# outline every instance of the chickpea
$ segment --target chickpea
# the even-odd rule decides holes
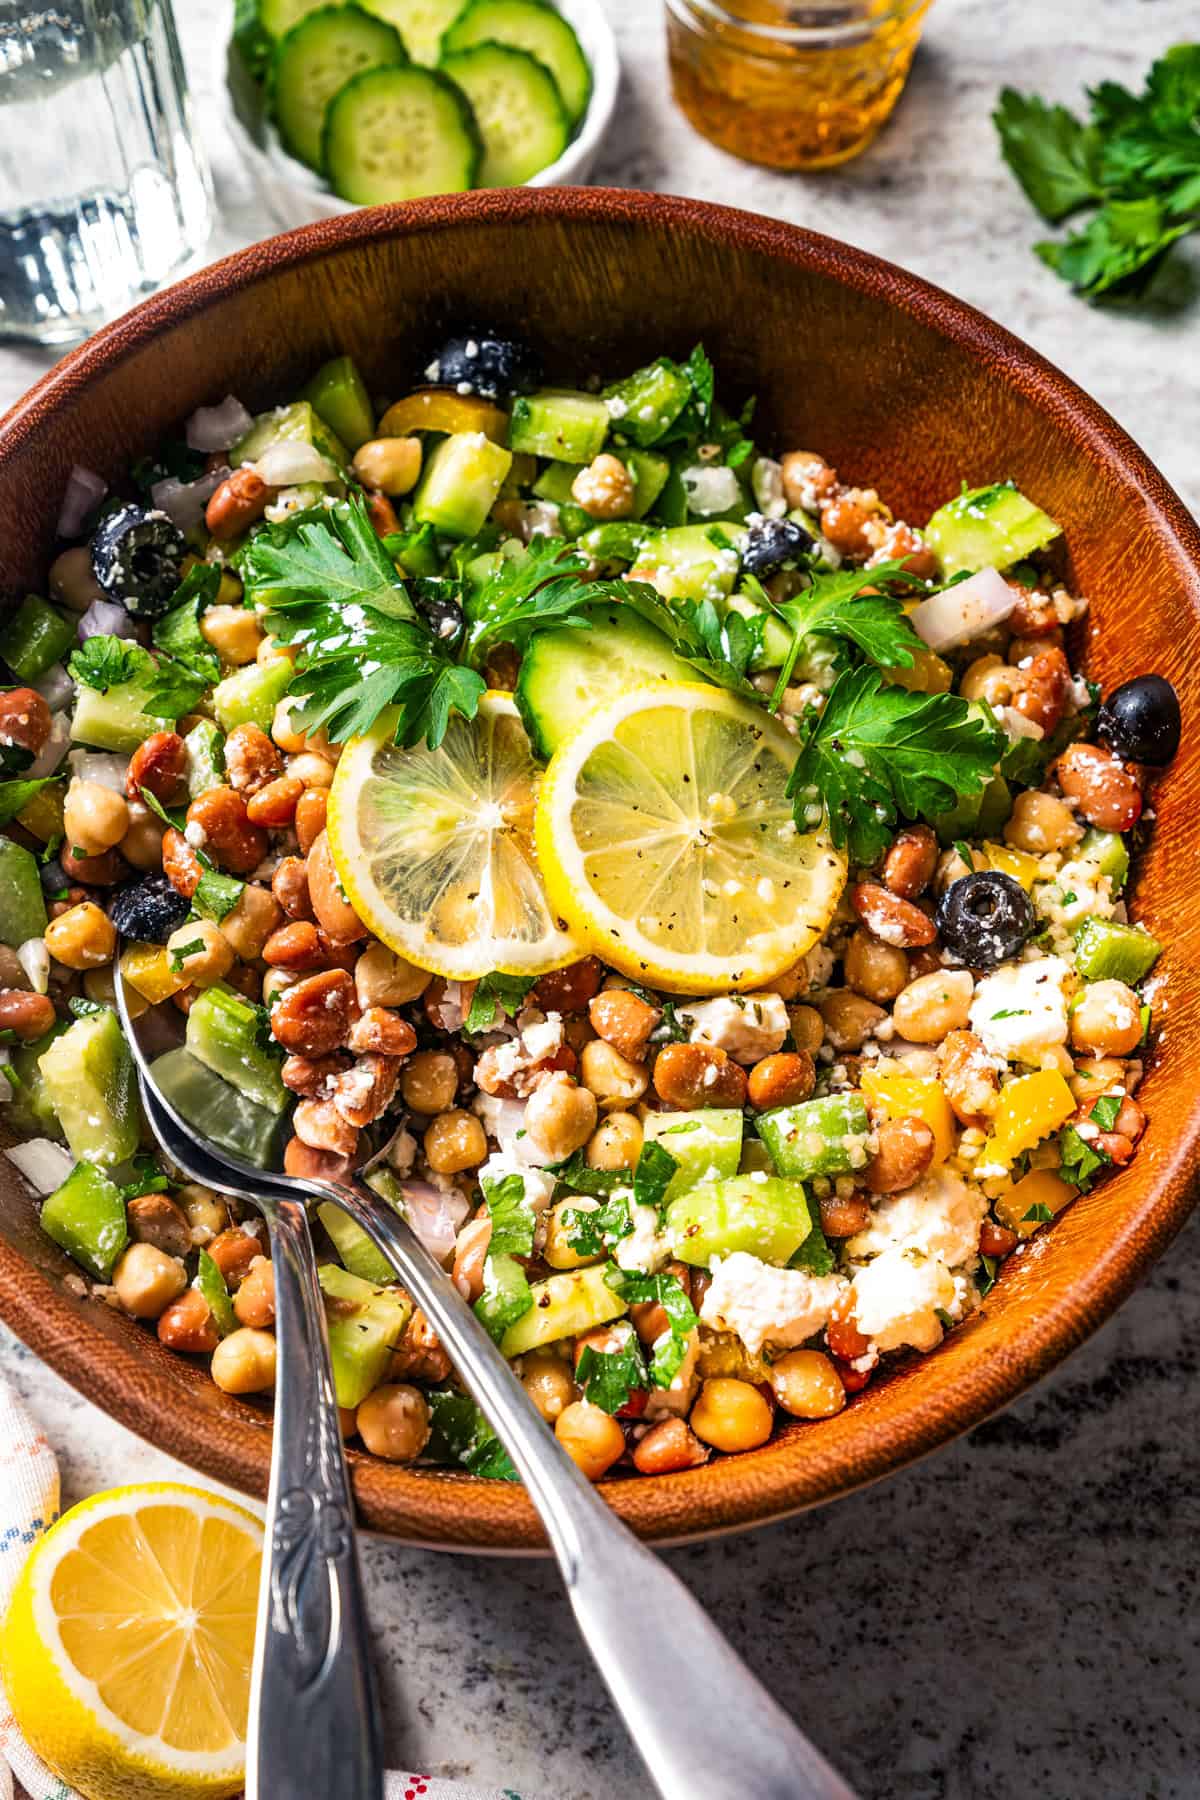
[[[420,997],[433,979],[429,972],[418,968],[380,943],[374,942],[363,951],[355,963],[354,980],[359,1005],[364,1009],[374,1006],[399,1007]]]
[[[275,1288],[273,1264],[267,1257],[257,1256],[253,1261],[233,1300],[234,1311],[241,1325],[261,1329],[275,1325]]]
[[[303,696],[286,696],[278,702],[274,711],[270,735],[279,749],[288,754],[297,754],[307,750],[324,751],[329,750],[329,739],[323,730],[307,733],[292,723],[292,715],[303,708],[306,702]]]
[[[789,1026],[798,1051],[813,1054],[820,1048],[824,1038],[824,1021],[814,1006],[800,1005],[789,1009]]]
[[[1017,675],[1015,670],[1006,664],[1000,655],[989,653],[975,659],[964,672],[960,684],[962,698],[973,701],[983,700],[994,706],[1004,706],[1012,702]]]
[[[904,950],[875,938],[865,927],[860,927],[849,940],[844,955],[844,972],[848,987],[869,1000],[881,1005],[894,1000],[909,981],[909,963]]]
[[[829,990],[818,1000],[817,1007],[824,1022],[825,1035],[834,1050],[840,1052],[857,1052],[887,1016],[882,1008],[847,988]]]
[[[147,1241],[130,1243],[121,1256],[113,1271],[112,1284],[125,1311],[138,1318],[157,1319],[188,1285],[186,1270],[180,1260]]]
[[[458,1233],[452,1270],[452,1277],[466,1299],[473,1304],[479,1298],[483,1287],[484,1267],[492,1233],[492,1220],[485,1210],[468,1222]]]
[[[604,1110],[625,1109],[644,1095],[649,1084],[649,1073],[644,1065],[630,1060],[601,1036],[584,1045],[580,1061],[580,1071],[583,1084],[595,1097],[597,1102]]]
[[[225,1202],[209,1189],[200,1184],[190,1183],[179,1189],[177,1198],[188,1220],[193,1242],[197,1244],[207,1244],[229,1227],[229,1214]]]
[[[129,827],[129,811],[125,798],[119,793],[99,782],[75,778],[69,784],[63,806],[63,829],[67,841],[88,856],[99,855],[118,845]]]
[[[357,1430],[366,1448],[373,1454],[391,1462],[410,1462],[420,1455],[430,1436],[430,1412],[424,1397],[417,1387],[402,1382],[379,1386],[360,1403],[355,1416]]]
[[[555,1072],[544,1081],[527,1102],[524,1117],[525,1126],[535,1146],[550,1159],[556,1161],[567,1158],[586,1143],[597,1125],[597,1100],[588,1088],[578,1086],[570,1076],[562,1072]]]
[[[106,914],[93,902],[85,901],[70,908],[49,923],[43,936],[46,948],[54,958],[68,968],[81,971],[111,962],[116,946],[116,931]]]
[[[255,662],[261,665],[281,659],[286,659],[294,664],[298,659],[300,648],[299,644],[282,644],[273,636],[268,634],[263,637],[256,653]]]
[[[420,1051],[411,1057],[401,1075],[401,1094],[406,1105],[415,1113],[431,1117],[446,1112],[454,1103],[459,1081],[457,1066],[452,1055],[439,1051]]]
[[[117,847],[121,855],[133,868],[143,872],[156,872],[162,869],[164,825],[140,799],[127,802],[128,814],[127,828]]]
[[[586,1147],[586,1159],[589,1167],[601,1170],[614,1171],[635,1167],[642,1147],[643,1133],[641,1123],[633,1113],[625,1111],[612,1111],[601,1121]]]
[[[624,1434],[617,1420],[599,1407],[579,1399],[565,1406],[555,1420],[555,1434],[560,1444],[589,1480],[597,1482],[623,1454],[625,1447]]]
[[[1104,1057],[1127,1057],[1137,1046],[1143,1033],[1138,996],[1120,980],[1107,979],[1089,983],[1083,989],[1070,1014],[1071,1042],[1075,1048],[1089,1055]]]
[[[431,1169],[440,1174],[453,1174],[477,1167],[487,1156],[486,1136],[480,1121],[472,1114],[462,1109],[452,1109],[435,1117],[424,1134],[423,1142],[425,1155]]]
[[[333,784],[334,766],[328,758],[315,752],[304,752],[289,758],[287,766],[287,776],[298,782],[301,792],[306,789],[327,789]]]
[[[808,993],[811,983],[807,956],[802,956],[799,960],[773,979],[772,991],[785,1001],[792,1001]]]
[[[50,598],[64,605],[71,611],[82,614],[94,603],[108,598],[95,577],[90,552],[87,546],[77,546],[61,553],[50,566],[48,578]]]
[[[1136,1083],[1130,1080],[1129,1067],[1124,1061],[1112,1058],[1081,1059],[1076,1062],[1073,1076],[1068,1077],[1069,1086],[1080,1104],[1090,1104],[1105,1093],[1127,1093]]]
[[[521,1379],[522,1385],[542,1417],[549,1423],[554,1424],[568,1406],[576,1402],[578,1392],[566,1362],[549,1352],[533,1352],[524,1358]]]
[[[273,1332],[244,1326],[233,1331],[219,1342],[213,1352],[210,1368],[213,1381],[224,1392],[236,1395],[268,1391],[274,1387],[276,1376],[276,1341]]]
[[[845,1406],[845,1388],[833,1362],[820,1351],[799,1349],[786,1353],[771,1366],[770,1381],[777,1403],[787,1412],[796,1417],[814,1419],[833,1416]]]
[[[1084,833],[1063,800],[1043,792],[1027,790],[1017,794],[1010,817],[1005,825],[1003,834],[1005,842],[1017,849],[1039,856],[1051,851],[1062,850],[1078,842]]]
[[[421,472],[422,448],[420,439],[413,437],[372,439],[362,444],[354,455],[352,467],[355,474],[364,486],[394,497],[405,495],[415,486]]]
[[[753,1449],[765,1443],[771,1435],[773,1418],[771,1406],[757,1387],[751,1383],[732,1377],[713,1377],[704,1381],[690,1416],[691,1428],[700,1440],[719,1450],[732,1453]]]
[[[217,653],[223,665],[233,668],[240,667],[256,661],[265,635],[254,610],[246,606],[217,604],[210,607],[199,617],[200,634]]]
[[[571,1243],[568,1223],[566,1215],[572,1211],[585,1212],[589,1209],[589,1203],[572,1195],[555,1203],[546,1214],[545,1240],[542,1252],[545,1261],[552,1269],[569,1270],[585,1266],[598,1260],[595,1255],[578,1251]]]
[[[220,931],[238,957],[245,962],[253,962],[261,956],[265,944],[282,923],[283,912],[270,890],[253,884],[246,884],[236,904],[220,923]]]
[[[647,1475],[667,1474],[702,1465],[707,1459],[708,1453],[685,1421],[678,1417],[666,1417],[654,1424],[633,1450],[633,1461],[640,1474]]]
[[[301,978],[297,972],[280,969],[268,969],[262,980],[261,997],[262,1003],[270,1009],[278,997],[288,989],[296,985]]]
[[[909,984],[895,1000],[892,1015],[896,1030],[908,1041],[920,1044],[938,1044],[952,1031],[963,1030],[967,1025],[975,981],[968,970],[947,970],[922,975]]]
[[[169,967],[173,973],[186,976],[189,984],[200,987],[210,987],[225,977],[232,968],[235,958],[233,948],[213,921],[201,919],[186,922],[175,930],[168,939],[166,946]]]

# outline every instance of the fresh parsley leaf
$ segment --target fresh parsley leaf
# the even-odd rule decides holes
[[[473,1309],[492,1337],[498,1342],[508,1327],[530,1310],[534,1300],[527,1276],[517,1258],[532,1254],[536,1222],[533,1207],[528,1201],[523,1177],[516,1172],[497,1180],[485,1180],[482,1185],[492,1223],[491,1235],[484,1265],[482,1292]]]
[[[120,1189],[122,1199],[127,1201],[145,1193],[162,1192],[168,1190],[171,1184],[152,1155],[145,1153],[140,1153],[134,1156],[130,1165],[132,1176],[131,1181]]]
[[[482,1186],[492,1224],[489,1254],[527,1255],[532,1254],[536,1222],[533,1208],[526,1196],[525,1182],[518,1172],[499,1179],[485,1179]]]
[[[0,826],[7,824],[23,810],[42,790],[56,781],[59,777],[49,776],[45,778],[0,780]]]
[[[611,1414],[616,1414],[627,1405],[632,1390],[647,1388],[649,1378],[644,1357],[636,1333],[627,1321],[619,1321],[609,1330],[617,1345],[612,1351],[598,1351],[590,1345],[585,1346],[576,1369],[576,1379],[582,1390],[584,1399]]]
[[[1044,1203],[1039,1202],[1031,1206],[1022,1219],[1022,1223],[1042,1223],[1049,1222],[1054,1216],[1049,1207]]]
[[[836,1265],[836,1257],[827,1240],[818,1220],[814,1220],[808,1235],[789,1260],[788,1267],[803,1270],[815,1276],[825,1276],[832,1273]]]
[[[220,676],[220,660],[200,631],[199,614],[215,602],[220,586],[221,572],[214,564],[195,563],[177,589],[170,608],[152,626],[152,640],[155,647],[204,677],[206,685],[214,683]]]
[[[469,1011],[463,1025],[464,1033],[473,1034],[487,1031],[495,1024],[497,1012],[510,1017],[519,1010],[537,978],[491,973],[483,976],[476,985]]]
[[[668,1328],[654,1344],[649,1373],[654,1385],[668,1387],[682,1365],[687,1352],[690,1336],[698,1324],[697,1317],[681,1284],[676,1277],[665,1273],[652,1275],[620,1269],[615,1263],[605,1271],[605,1283],[630,1304],[657,1301],[663,1308],[668,1320]]]
[[[738,685],[745,684],[751,662],[762,648],[765,617],[747,618],[732,610],[722,617],[710,599],[701,602],[681,601],[676,603],[676,610],[682,621],[689,625],[702,647],[704,657],[713,667],[726,669]]]
[[[82,996],[70,996],[67,1002],[68,1009],[74,1018],[83,1018],[104,1013],[113,1010],[108,1004],[92,1001]],[[140,1188],[135,1192],[141,1192]]]
[[[1082,1138],[1074,1126],[1067,1126],[1062,1132],[1059,1140],[1061,1177],[1082,1192],[1088,1192],[1097,1175],[1111,1164],[1111,1159],[1104,1150]]]
[[[373,528],[362,500],[355,496],[330,508],[309,509],[296,515],[276,531],[259,533],[247,543],[240,562],[247,606],[263,602],[275,608],[313,601],[334,608],[352,603],[394,620],[416,620],[416,611],[393,564]]]
[[[633,1186],[635,1204],[653,1207],[657,1210],[661,1206],[666,1190],[679,1166],[678,1160],[659,1142],[648,1141],[643,1144],[635,1170]]]
[[[147,651],[134,642],[106,634],[97,634],[88,638],[71,654],[67,670],[76,683],[102,693],[117,685],[146,674],[154,665]]]
[[[823,800],[835,845],[848,847],[854,861],[872,864],[890,844],[899,815],[909,819],[937,816],[990,781],[1003,741],[1003,735],[974,714],[966,701],[951,694],[922,694],[885,684],[876,668],[863,666],[840,673],[821,715],[807,714],[800,725],[800,752],[788,784],[799,829],[812,831]]]
[[[205,455],[191,449],[183,439],[169,440],[160,447],[155,457],[143,457],[134,462],[130,470],[131,479],[145,500],[150,501],[152,487],[167,477],[186,483],[196,480],[204,473]]]
[[[592,1196],[606,1196],[619,1186],[630,1186],[633,1173],[629,1170],[617,1170],[609,1171],[594,1169],[589,1166],[584,1153],[581,1149],[565,1161],[550,1166],[550,1172],[571,1191]]]
[[[180,972],[187,957],[204,949],[206,941],[202,938],[196,938],[171,950],[169,956],[170,968],[175,972]]]
[[[627,1199],[621,1191],[596,1208],[564,1207],[561,1217],[567,1242],[579,1255],[600,1255],[612,1249],[615,1244],[632,1232],[633,1224]],[[630,1171],[621,1171],[620,1175],[626,1185],[631,1178]]]
[[[165,824],[182,832],[186,821],[186,808],[180,806],[169,811],[150,790],[144,786],[139,786],[139,794],[144,804]]]
[[[245,882],[215,869],[204,852],[198,850],[196,854],[201,866],[202,873],[198,884],[192,895],[192,906],[197,913],[219,924],[237,905],[246,886]]]
[[[534,632],[554,626],[587,628],[591,621],[581,608],[623,596],[623,582],[588,582],[583,578],[590,563],[581,553],[558,538],[535,538],[523,555],[503,560],[468,607],[470,618],[464,655],[467,664],[481,668],[494,646],[505,642],[523,651]]]
[[[715,390],[715,375],[713,366],[702,345],[697,344],[683,366],[692,388],[693,400],[701,429],[706,429],[711,421]]]
[[[674,1002],[667,998],[660,998],[643,991],[641,995],[650,1004],[660,1009],[662,1017],[651,1031],[649,1041],[658,1044],[690,1041],[691,1029],[687,1022],[680,1019]]]
[[[1103,1131],[1113,1131],[1122,1106],[1122,1097],[1118,1095],[1104,1095],[1097,1100],[1091,1110],[1090,1117]]]
[[[522,1266],[513,1255],[489,1253],[484,1264],[482,1290],[474,1306],[474,1312],[495,1342],[499,1342],[509,1327],[526,1314],[533,1305],[532,1289]]]
[[[998,1010],[991,1015],[992,1021],[1021,1016],[1027,1016],[1030,1010],[1025,1008],[1007,1008]]]
[[[1034,246],[1037,255],[1080,294],[1095,297],[1127,285],[1140,276],[1144,278],[1171,245],[1194,228],[1193,221],[1172,222],[1163,201],[1150,196],[1108,202],[1088,222],[1084,228],[1064,241],[1041,241]]]
[[[981,1297],[985,1297],[994,1285],[998,1268],[998,1259],[993,1257],[981,1254],[979,1258],[979,1266],[975,1276],[976,1285]]]
[[[510,1458],[482,1411],[469,1395],[450,1385],[425,1391],[431,1414],[431,1434],[426,1452],[433,1461],[458,1464],[477,1476],[516,1482],[519,1478]]]
[[[149,717],[174,721],[192,710],[219,674],[219,663],[215,657],[202,667],[167,656],[161,656],[153,668],[141,703],[142,709]]]
[[[771,700],[772,711],[780,704],[806,637],[813,632],[850,641],[879,667],[911,667],[921,641],[905,616],[901,599],[875,590],[888,581],[914,582],[901,559],[869,567],[814,575],[811,585],[793,598],[778,604],[774,610],[792,629],[793,637]]]
[[[1003,156],[1032,204],[1047,221],[1055,224],[1082,206],[1100,197],[1102,192],[1095,175],[1100,142],[1098,129],[1084,125],[1067,109],[1005,87],[992,118],[1000,137]]]

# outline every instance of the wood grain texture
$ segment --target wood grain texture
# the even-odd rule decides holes
[[[606,1483],[610,1501],[647,1538],[670,1541],[764,1522],[847,1493],[934,1449],[1007,1403],[1072,1350],[1110,1314],[1181,1225],[1196,1197],[1200,1142],[1200,1085],[1193,1074],[1200,1013],[1196,825],[1200,748],[1192,725],[1200,698],[1200,533],[1160,475],[1107,415],[1045,361],[978,313],[895,267],[790,226],[698,202],[606,190],[511,191],[360,212],[256,245],[156,297],[70,355],[0,422],[0,585],[10,597],[43,585],[63,480],[75,460],[115,477],[196,407],[234,391],[251,407],[279,401],[325,356],[351,351],[378,397],[395,397],[418,378],[430,344],[445,327],[481,320],[534,338],[555,378],[614,373],[662,351],[683,355],[701,337],[734,399],[757,392],[762,441],[821,451],[850,479],[876,486],[898,514],[918,523],[960,486],[1011,476],[1066,526],[1073,583],[1093,601],[1081,647],[1087,671],[1107,687],[1152,667],[1177,684],[1186,714],[1183,750],[1157,797],[1154,836],[1137,874],[1133,912],[1168,943],[1156,980],[1159,1046],[1140,1096],[1151,1121],[1135,1161],[1012,1258],[982,1309],[931,1358],[912,1358],[827,1422],[791,1425],[766,1449],[676,1476]],[[67,1264],[38,1230],[30,1200],[7,1166],[0,1170],[0,1314],[40,1355],[100,1405],[171,1454],[249,1493],[266,1492],[269,1427],[263,1411],[220,1394],[201,1366],[165,1352],[143,1328],[62,1290]],[[405,1470],[350,1453],[363,1522],[410,1541],[463,1550],[538,1550],[543,1537],[523,1491],[458,1475]]]

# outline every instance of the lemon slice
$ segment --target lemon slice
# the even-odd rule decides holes
[[[540,790],[535,827],[537,851],[552,904],[598,955],[627,975],[688,995],[762,986],[797,960],[826,930],[844,885],[847,866],[824,832],[799,833],[785,788],[798,751],[786,728],[763,711],[719,688],[689,684],[659,685],[626,693],[589,715],[553,756]]]
[[[0,1637],[0,1671],[17,1726],[31,1746],[62,1780],[95,1800],[168,1800],[234,1796],[244,1784],[245,1740],[262,1540],[261,1526],[250,1513],[206,1491],[165,1482],[118,1488],[93,1497],[70,1510],[41,1538],[20,1575]]]
[[[441,747],[402,749],[392,743],[395,714],[384,714],[370,733],[351,740],[343,752],[329,799],[328,839],[341,884],[356,912],[380,940],[415,964],[451,979],[473,979],[494,971],[532,976],[577,960],[583,950],[552,912],[533,855],[533,815],[540,772],[512,697],[489,691],[473,721],[453,714]]]

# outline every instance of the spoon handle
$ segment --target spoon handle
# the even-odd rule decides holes
[[[746,1667],[679,1579],[627,1529],[552,1437],[510,1366],[445,1272],[408,1226],[365,1187],[337,1185],[337,1200],[385,1254],[431,1322],[461,1376],[503,1442],[539,1511],[562,1572],[580,1630],[663,1800],[726,1800],[735,1792],[754,1800],[855,1800],[852,1792]]]
[[[264,1576],[260,1596],[248,1738],[247,1800],[312,1800],[312,1795],[337,1795],[340,1800],[382,1800],[383,1764],[364,1601],[321,1293],[305,1209],[300,1199],[286,1197],[263,1203],[269,1221],[275,1286],[277,1369]]]

